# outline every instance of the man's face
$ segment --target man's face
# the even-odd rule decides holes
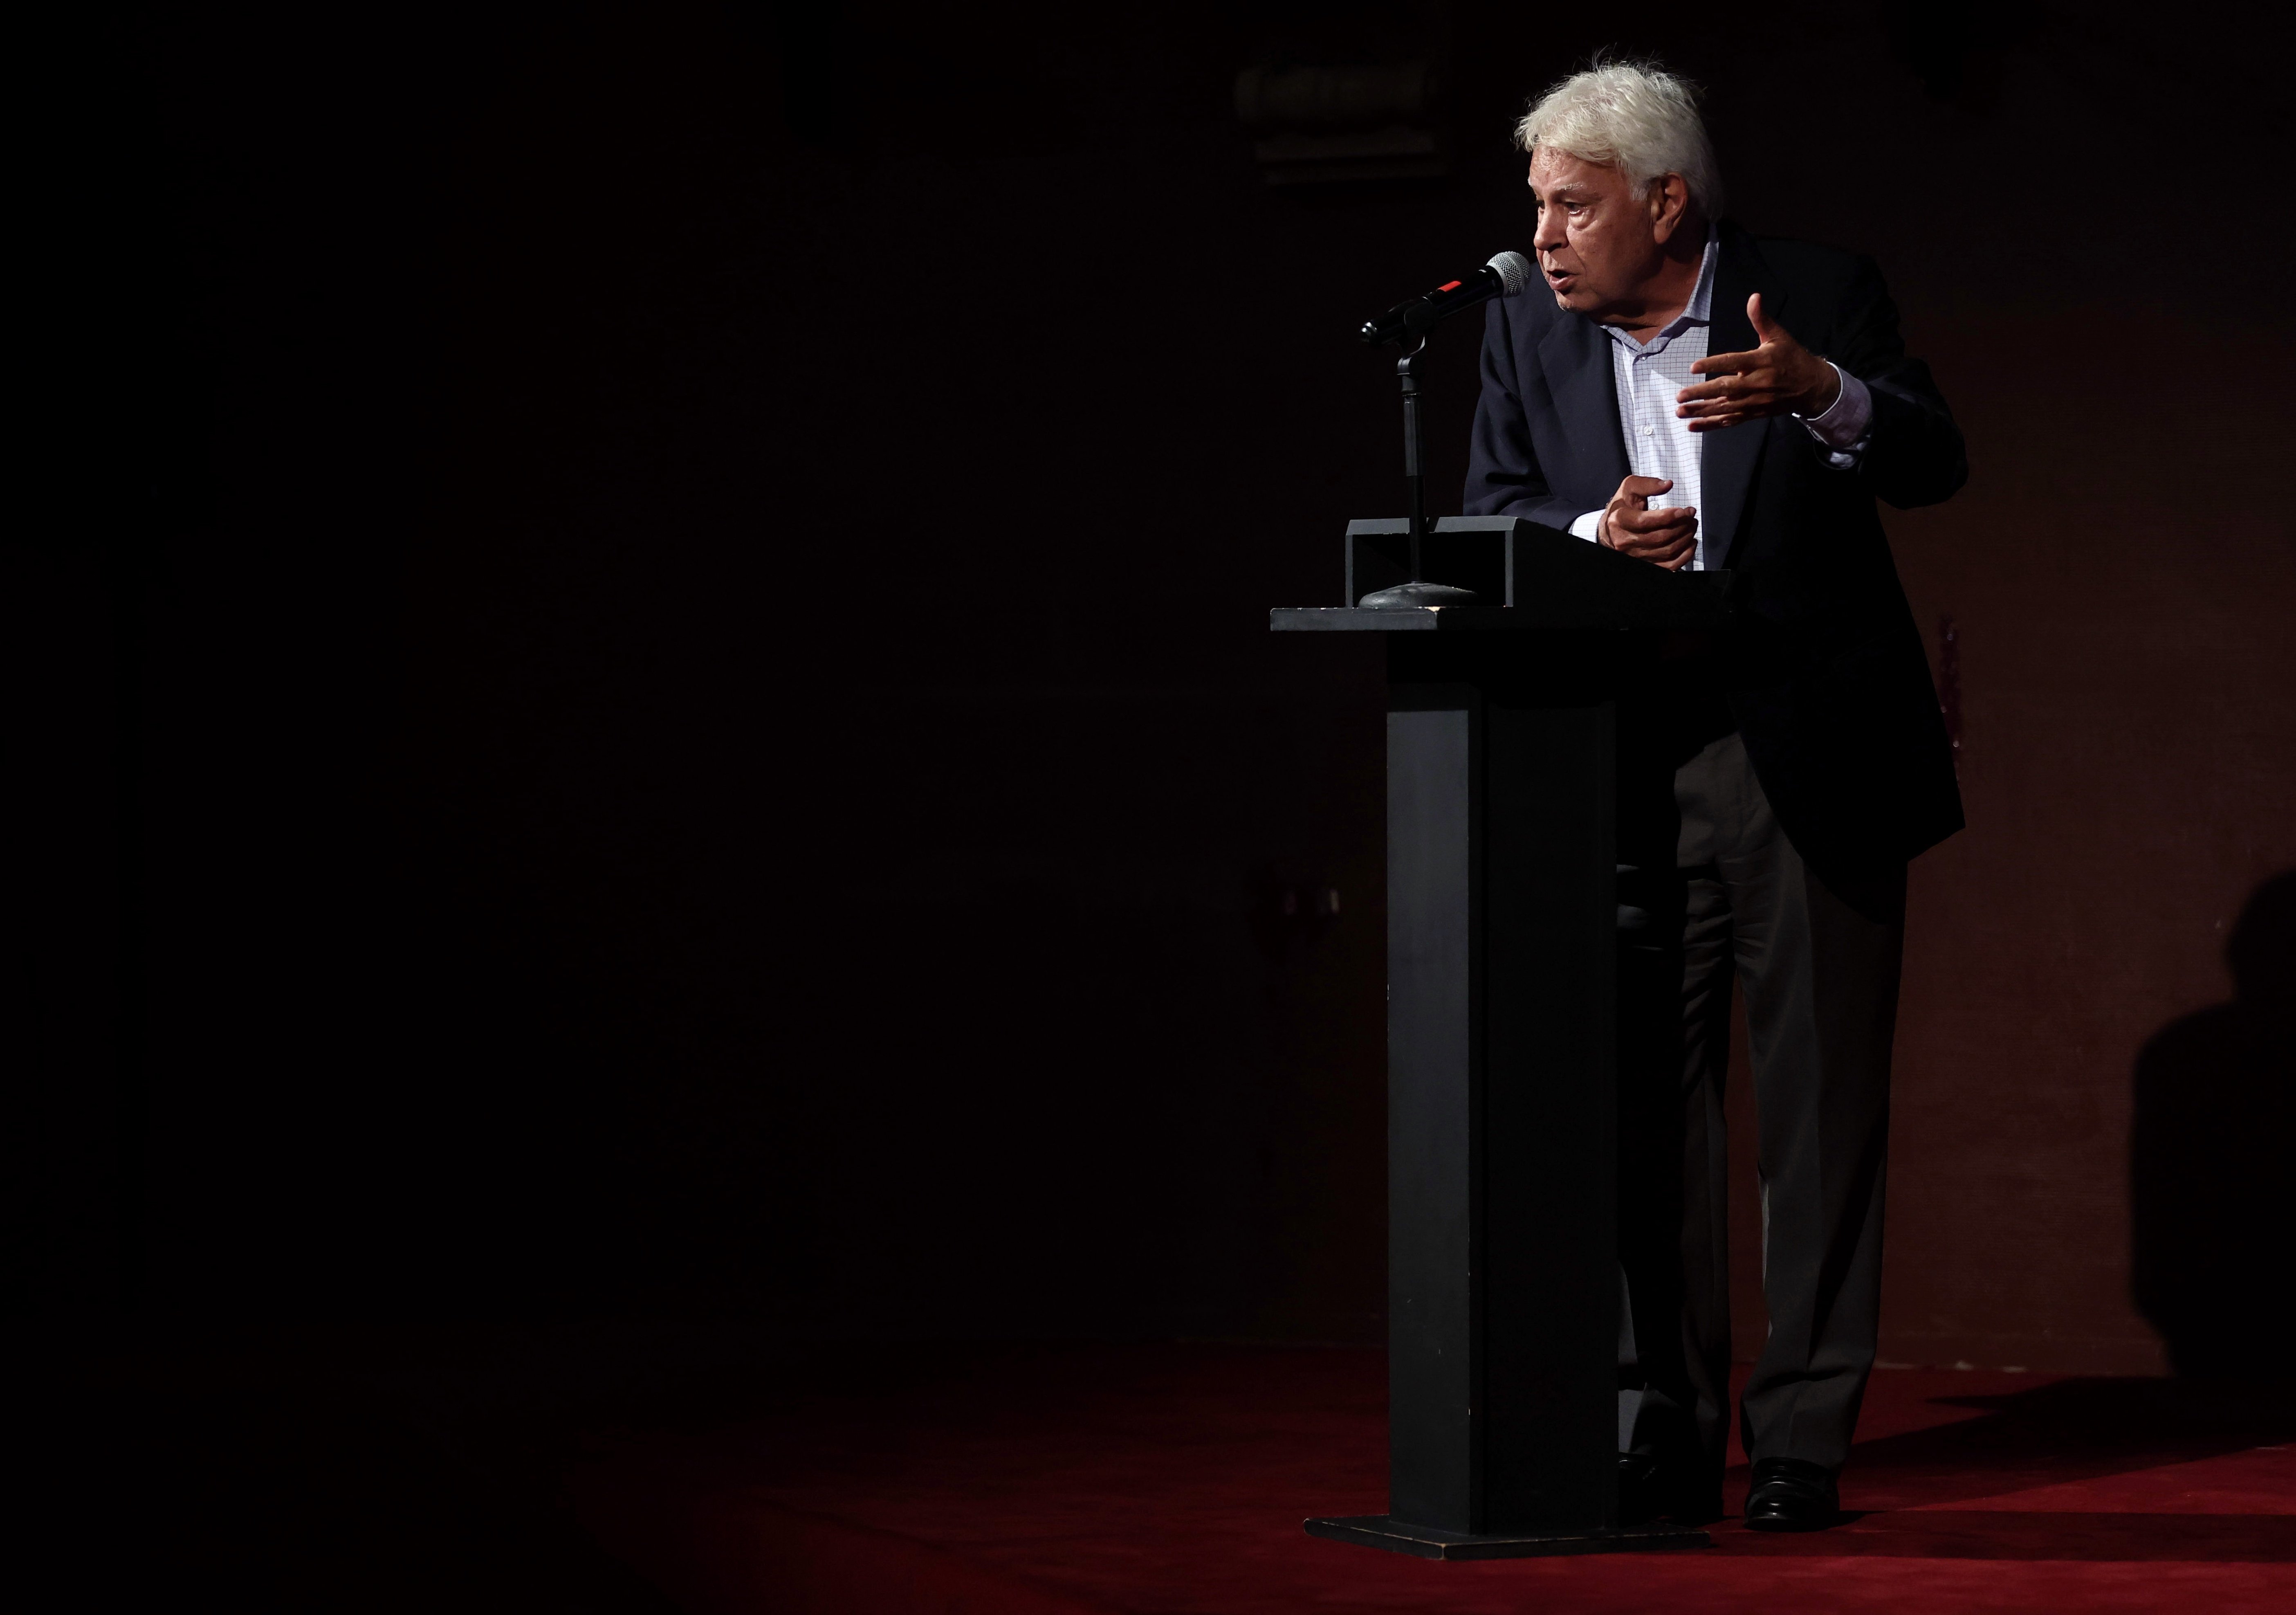
[[[1559,307],[1600,319],[1606,314],[1640,306],[1642,289],[1660,268],[1663,257],[1650,196],[1635,192],[1620,167],[1591,163],[1568,153],[1540,146],[1532,152],[1529,179],[1538,213],[1533,248]]]

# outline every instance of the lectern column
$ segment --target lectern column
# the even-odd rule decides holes
[[[1425,652],[1455,650],[1457,637],[1396,637],[1389,720],[1389,963],[1391,1514],[1397,1521],[1476,1536],[1599,1530],[1615,1525],[1618,1280],[1614,1222],[1612,709],[1608,701],[1537,701],[1486,680],[1428,680]]]
[[[1525,647],[1483,635],[1391,636],[1388,775],[1391,1516],[1396,1521],[1474,1536],[1598,1531],[1615,1525],[1617,1279],[1614,1222],[1612,707],[1583,679],[1522,681]]]

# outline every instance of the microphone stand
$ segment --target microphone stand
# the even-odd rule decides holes
[[[1428,340],[1424,332],[1397,363],[1405,417],[1405,466],[1409,496],[1408,558],[1411,582],[1416,583],[1423,580],[1423,540],[1428,532],[1423,478],[1423,433],[1418,366]]]

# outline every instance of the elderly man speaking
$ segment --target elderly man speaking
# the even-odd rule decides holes
[[[1465,510],[1524,516],[1663,568],[1729,568],[1738,575],[1739,626],[1715,645],[1664,665],[1654,693],[1621,704],[1620,791],[1620,1240],[1627,1296],[1620,1350],[1621,1503],[1628,1517],[1715,1518],[1729,1430],[1725,1080],[1733,980],[1742,980],[1756,1093],[1769,1335],[1742,1398],[1742,1438],[1752,1463],[1749,1526],[1798,1530],[1830,1525],[1877,1335],[1890,1051],[1901,955],[1906,861],[1963,824],[1952,759],[1923,652],[1874,505],[1941,502],[1965,480],[1963,440],[1924,365],[1906,357],[1894,309],[1874,263],[1842,250],[1753,236],[1725,218],[1716,161],[1689,86],[1649,66],[1611,62],[1558,84],[1521,121],[1543,280],[1488,306]]]

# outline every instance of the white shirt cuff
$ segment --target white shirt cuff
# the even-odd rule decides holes
[[[1572,535],[1591,542],[1598,541],[1598,526],[1603,511],[1599,509],[1584,513],[1574,520],[1568,529]]]
[[[1852,469],[1863,450],[1874,420],[1871,391],[1862,381],[1827,361],[1841,381],[1837,397],[1825,411],[1815,416],[1797,416],[1820,447],[1832,451],[1826,455],[1830,463],[1841,469]]]

